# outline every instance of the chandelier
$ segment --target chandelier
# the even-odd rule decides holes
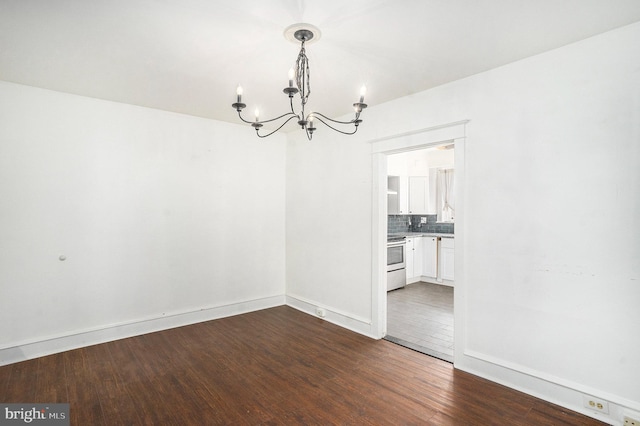
[[[353,104],[355,114],[353,119],[349,121],[341,121],[330,118],[323,114],[315,111],[307,112],[305,108],[311,92],[309,61],[305,51],[305,43],[313,39],[315,35],[314,30],[319,34],[318,30],[307,24],[296,24],[287,29],[301,28],[294,31],[292,36],[302,45],[295,64],[295,69],[289,69],[289,85],[282,90],[289,97],[290,111],[277,117],[263,120],[259,120],[259,110],[255,109],[255,121],[246,120],[242,115],[242,110],[247,106],[242,101],[243,90],[241,86],[237,86],[237,101],[231,105],[238,113],[240,120],[252,126],[256,131],[257,137],[264,138],[275,133],[292,120],[297,119],[297,124],[306,132],[307,138],[311,140],[316,129],[315,124],[319,122],[333,130],[346,135],[351,135],[356,133],[361,122],[360,113],[368,106],[364,102],[364,96],[366,92],[366,87],[362,85],[359,101]],[[265,123],[273,123],[278,127],[267,133],[261,133],[261,129]],[[300,111],[296,113],[294,106],[294,98],[296,94],[300,96]]]

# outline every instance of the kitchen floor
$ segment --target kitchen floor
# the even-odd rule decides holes
[[[385,339],[409,348],[449,362],[453,362],[453,287],[422,282],[417,282],[387,293],[387,335]]]

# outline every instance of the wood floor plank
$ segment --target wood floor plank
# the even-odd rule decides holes
[[[0,401],[10,403],[31,402],[35,401],[37,394],[37,376],[39,360],[33,359],[2,367],[0,369],[10,369],[11,373],[6,388],[6,397],[2,397]]]
[[[323,424],[378,425],[382,424],[481,425],[596,425],[600,422],[453,368],[451,364],[385,341],[376,341],[284,306],[98,345],[21,363],[0,367],[0,402],[30,402],[47,399],[70,403],[71,425],[134,425]]]
[[[63,356],[53,356],[38,357],[37,372],[37,380],[35,388],[36,394],[33,402],[42,403],[66,403],[69,399],[66,383],[66,376]]]
[[[10,381],[11,380],[12,368],[0,368],[0,395],[3,395],[7,393],[7,391]]]
[[[51,356],[62,356],[65,370],[66,384],[69,399],[70,409],[69,415],[71,424],[94,424],[98,425],[107,424],[102,412],[99,395],[97,388],[102,383],[102,379],[96,369],[96,363],[91,362],[95,355],[95,347],[89,347],[70,351],[60,354]]]

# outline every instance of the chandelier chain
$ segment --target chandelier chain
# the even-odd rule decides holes
[[[301,44],[301,49],[299,53],[298,57],[296,61],[296,83],[298,88],[300,92],[301,102],[303,106],[306,105],[309,96],[311,92],[310,87],[310,73],[309,62],[305,49],[303,40]]]

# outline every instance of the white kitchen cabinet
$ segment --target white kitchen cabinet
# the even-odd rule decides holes
[[[419,176],[390,176],[387,177],[387,186],[388,214],[428,214],[429,210],[429,177]]]
[[[428,278],[434,279],[437,277],[438,241],[437,237],[432,237],[426,236],[422,238],[422,271],[421,275]]]
[[[441,268],[440,279],[445,280],[454,281],[454,238],[442,238],[440,245],[440,270]]]
[[[406,249],[405,260],[405,265],[406,277],[408,283],[413,277],[414,264],[413,259],[413,238],[406,238],[405,251]]]
[[[405,269],[406,267],[407,284],[419,281],[422,274],[423,254],[423,237],[419,236],[414,237],[408,237],[406,240],[406,262]]]
[[[408,176],[387,176],[388,190],[387,189],[388,208],[388,214],[408,214],[409,210],[408,205],[408,190]]]
[[[423,235],[406,237],[406,256],[405,263],[407,285],[413,283],[420,281],[435,283],[452,286],[454,279],[454,238]]]
[[[408,176],[399,176],[400,181],[399,192],[399,210],[400,214],[409,214],[409,189]]]
[[[414,259],[413,260],[414,264],[413,277],[417,282],[422,274],[423,264],[423,236],[417,236],[413,238],[414,242],[413,247],[413,255]]]
[[[419,176],[411,176],[408,178],[409,194],[409,214],[427,214],[429,210],[428,208],[429,196],[429,177]]]

